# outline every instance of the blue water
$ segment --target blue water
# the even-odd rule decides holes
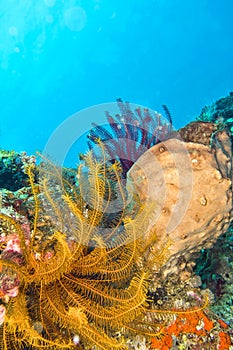
[[[232,0],[219,1],[215,0],[91,0],[76,1],[72,0],[19,0],[0,0],[0,95],[1,99],[0,118],[0,147],[20,151],[24,150],[30,153],[43,149],[54,130],[71,115],[85,108],[104,103],[113,102],[119,97],[136,104],[144,105],[162,112],[161,104],[166,104],[169,108],[174,120],[175,127],[180,127],[198,115],[202,107],[227,94],[233,89],[233,27],[232,22],[233,4]],[[81,116],[79,120],[81,130],[85,128],[86,118]],[[97,113],[93,118],[94,122],[103,121]]]

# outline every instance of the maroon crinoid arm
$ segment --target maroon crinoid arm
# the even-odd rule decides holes
[[[125,177],[127,172],[140,156],[148,149],[159,142],[167,138],[167,135],[172,131],[171,120],[171,116],[167,108],[164,108],[165,112],[168,117],[168,121],[158,113],[145,108],[137,107],[134,111],[128,102],[124,102],[119,98],[117,102],[120,113],[113,116],[108,112],[106,112],[107,124],[103,125],[94,124],[88,135],[89,142],[88,140],[89,149],[93,149],[100,139],[103,144],[109,160],[111,162],[119,161],[121,164],[123,172],[123,176]],[[95,156],[99,156],[95,152],[94,152]]]

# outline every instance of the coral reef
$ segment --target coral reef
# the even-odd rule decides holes
[[[37,166],[34,157],[2,150],[0,161],[1,176],[0,211],[0,349],[97,349],[181,349],[232,349],[233,342],[232,299],[233,267],[232,230],[232,97],[232,93],[227,97],[219,100],[209,108],[205,107],[197,121],[189,124],[175,133],[172,129],[170,111],[164,106],[168,121],[163,121],[160,115],[139,108],[133,111],[130,105],[118,100],[120,114],[113,117],[107,114],[109,128],[95,125],[89,134],[90,148],[95,145],[93,151],[81,156],[81,163],[78,169],[60,169],[45,159]]]
[[[29,156],[24,152],[20,153],[20,154],[13,151],[0,150],[0,188],[2,188],[10,190],[15,191],[21,188],[27,184],[28,179],[26,174],[24,173],[23,168],[28,164],[35,164],[35,156]]]
[[[215,314],[229,325],[232,327],[233,323],[233,312],[232,314],[233,306],[233,291],[232,287],[233,275],[232,273],[233,263],[232,231],[233,233],[232,223],[225,234],[219,237],[212,249],[206,249],[201,251],[197,260],[196,261],[196,265],[194,269],[195,273],[201,276],[202,282],[202,288],[206,288],[210,289],[215,297],[215,303],[211,307]]]
[[[209,319],[205,313],[201,310],[195,310],[194,308],[193,313],[186,314],[181,312],[174,321],[172,324],[167,327],[165,331],[165,335],[162,339],[152,338],[151,345],[151,349],[164,350],[168,350],[173,348],[177,346],[177,341],[179,341],[179,349],[216,349],[221,350],[228,349],[231,344],[231,340],[229,335],[224,331],[227,325],[222,322],[221,324],[213,321]],[[188,336],[192,334],[192,337]]]
[[[203,107],[200,114],[196,119],[202,121],[207,122],[214,122],[217,126],[219,128],[223,128],[227,127],[230,132],[233,132],[233,92],[230,92],[229,95],[220,99],[208,106]]]
[[[192,122],[187,125],[179,130],[179,134],[181,138],[184,142],[192,142],[205,145],[210,147],[213,137],[214,133],[218,130],[218,126],[214,123],[206,122]]]

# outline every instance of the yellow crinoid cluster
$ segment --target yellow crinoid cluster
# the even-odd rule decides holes
[[[132,322],[136,319],[142,319],[147,307],[148,272],[140,266],[140,256],[156,239],[156,235],[149,235],[151,240],[143,243],[143,234],[147,228],[152,208],[143,207],[137,200],[137,196],[130,202],[120,175],[121,170],[118,163],[108,164],[104,159],[97,161],[89,151],[84,158],[84,162],[78,167],[75,180],[63,175],[61,170],[49,162],[41,166],[39,185],[35,184],[33,166],[29,166],[27,171],[34,200],[34,214],[31,220],[31,239],[26,238],[24,230],[15,218],[0,213],[0,223],[6,235],[13,231],[19,239],[21,255],[20,262],[5,257],[0,260],[1,267],[9,274],[16,273],[20,282],[17,296],[11,298],[4,304],[5,316],[0,328],[0,350],[29,349],[65,349],[82,348],[95,346],[96,349],[127,349],[126,343],[122,334],[128,329],[129,332],[137,332]],[[44,215],[50,223],[49,227],[39,225]],[[164,254],[154,259],[153,264],[158,260],[158,265],[164,258]]]

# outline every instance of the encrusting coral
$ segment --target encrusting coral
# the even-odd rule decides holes
[[[151,343],[151,349],[164,350],[168,350],[173,348],[174,340],[182,334],[182,341],[185,347],[179,347],[183,349],[188,348],[193,348],[192,345],[193,343],[196,349],[200,348],[224,350],[228,350],[231,344],[231,340],[229,335],[225,332],[227,325],[222,322],[218,326],[211,320],[207,316],[202,310],[192,310],[195,312],[186,314],[181,312],[177,316],[175,320],[165,329],[164,333],[164,337],[161,339],[156,338],[152,338]],[[215,337],[211,339],[208,335],[213,329]],[[193,335],[189,337],[188,335]]]

